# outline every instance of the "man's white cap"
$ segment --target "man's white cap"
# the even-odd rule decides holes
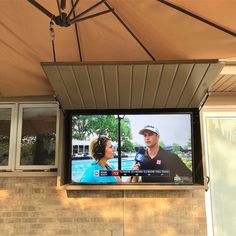
[[[146,131],[150,131],[156,133],[158,135],[159,135],[159,131],[158,130],[155,126],[151,125],[146,125],[144,128],[139,131],[139,134],[144,135],[142,134]]]

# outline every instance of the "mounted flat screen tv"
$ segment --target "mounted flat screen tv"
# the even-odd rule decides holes
[[[73,184],[84,185],[102,185],[106,184],[115,185],[131,184],[164,185],[184,185],[203,184],[199,118],[198,109],[170,109],[168,110],[99,110],[68,111],[67,122],[69,131],[67,136],[69,136],[68,143],[69,147],[67,151],[69,155],[69,182]]]

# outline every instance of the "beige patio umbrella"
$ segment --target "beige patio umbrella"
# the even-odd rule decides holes
[[[236,2],[232,0],[225,1],[221,0],[207,0],[201,1],[187,0],[178,1],[174,0],[169,1],[147,0],[109,0],[105,1],[93,0],[74,0],[73,4],[77,3],[71,14],[71,18],[91,9],[78,18],[78,22],[72,24],[68,27],[59,27],[54,20],[55,41],[54,46],[55,58],[58,63],[62,61],[87,62],[96,61],[101,62],[110,61],[114,62],[128,61],[132,62],[140,61],[181,60],[218,59],[233,57],[236,55],[236,40],[235,35],[236,27],[232,20],[236,14]],[[50,17],[35,7],[31,1],[15,0],[2,0],[0,12],[1,16],[0,23],[1,38],[0,45],[0,96],[14,96],[53,95],[53,90],[41,67],[40,62],[54,62],[52,43],[52,39],[49,33],[50,23]],[[64,2],[37,0],[36,2],[56,16],[60,15],[57,6]],[[73,7],[70,1],[66,1],[66,8],[60,10],[68,15]],[[96,17],[88,17],[97,13]],[[100,13],[111,10],[105,14]]]

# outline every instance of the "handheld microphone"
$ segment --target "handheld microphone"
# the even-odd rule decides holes
[[[146,151],[144,147],[139,147],[139,150],[138,148],[137,152],[135,156],[135,160],[136,164],[138,163],[142,164],[144,161],[144,156]]]
[[[142,163],[144,163],[144,156],[146,151],[144,147],[141,147],[137,148],[137,149],[134,161],[135,161],[135,164],[140,164],[141,167]],[[134,176],[131,176],[130,182],[132,182]]]

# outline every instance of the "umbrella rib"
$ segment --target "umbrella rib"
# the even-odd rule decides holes
[[[82,55],[81,46],[79,38],[78,27],[77,29],[77,24],[75,21],[74,27],[75,25],[76,36],[79,53],[81,63],[83,60]],[[78,4],[79,0],[76,1],[75,4],[74,3],[73,1],[74,0],[71,0],[71,5],[72,3],[73,8],[72,9],[73,15],[75,18],[75,12],[74,8],[77,4]],[[74,4],[74,6],[73,5]]]
[[[60,6],[59,0],[57,0],[57,4],[58,10],[61,20],[62,20],[62,12]]]
[[[230,35],[235,37],[236,35],[236,33],[225,28],[208,20],[193,13],[185,9],[171,3],[166,1],[167,0],[156,0],[158,1],[181,12],[188,15],[189,16],[201,21],[211,26],[228,34],[230,34]]]
[[[73,1],[74,0],[71,0],[71,3],[72,7],[67,17],[70,18],[71,14],[75,11],[74,10],[77,5],[79,1],[80,0],[76,0],[75,4]],[[75,18],[75,13],[74,16]]]
[[[155,58],[144,45],[132,31],[123,20],[119,16],[109,4],[105,1],[104,3],[107,7],[107,8],[111,10],[112,13],[119,21],[126,29],[133,37],[145,51],[152,59],[153,60],[155,61],[156,60]]]
[[[26,0],[29,2],[37,8],[46,15],[50,18],[54,20],[55,20],[55,16],[45,8],[36,1],[34,0]]]
[[[110,12],[113,10],[104,10],[106,11],[102,11],[98,13],[90,15],[85,17],[79,18],[73,20],[72,19],[70,23],[72,24],[78,22],[86,20],[92,18],[105,14]]]
[[[101,4],[105,1],[107,0],[102,0],[92,6],[81,13],[76,16],[72,19],[71,18],[71,22],[75,21],[85,14],[89,12],[93,9],[100,5]]]
[[[66,6],[66,0],[61,0],[60,8],[63,10],[65,10]]]

